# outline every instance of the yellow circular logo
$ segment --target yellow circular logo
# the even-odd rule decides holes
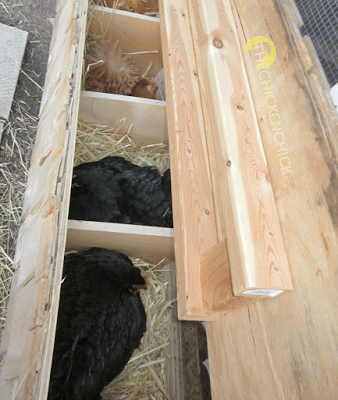
[[[270,52],[270,54],[266,53],[265,53],[264,57],[260,62],[255,68],[258,69],[265,69],[272,65],[274,62],[276,58],[277,53],[275,44],[269,38],[262,36],[256,36],[248,40],[244,47],[244,51],[249,51],[253,49],[251,48],[257,47],[259,43],[264,42],[268,44]]]

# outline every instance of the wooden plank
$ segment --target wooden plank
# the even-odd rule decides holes
[[[81,94],[79,114],[79,118],[88,123],[100,124],[115,128],[120,124],[121,119],[126,118],[125,122],[119,131],[122,134],[129,132],[130,137],[141,145],[145,145],[157,143],[163,143],[168,144],[166,105],[165,101],[154,100],[111,94],[84,91]]]
[[[264,36],[273,40],[277,50],[277,58],[265,75],[271,86],[270,95],[264,92],[256,67],[265,48],[259,47],[243,53],[272,183],[295,290],[287,295],[255,303],[207,324],[211,384],[213,400],[236,399],[246,399],[259,400],[272,398],[277,400],[296,399],[335,399],[338,391],[337,369],[338,365],[338,303],[337,298],[338,276],[337,272],[338,240],[337,198],[338,182],[334,148],[327,149],[325,142],[326,133],[315,110],[316,106],[280,14],[280,8],[274,0],[232,0],[233,11],[242,49],[248,39],[257,36]],[[278,114],[281,130],[273,131],[271,114]]]
[[[168,348],[168,353],[169,357],[166,366],[167,383],[169,398],[175,400],[184,400],[184,387],[183,366],[182,347],[181,326],[182,322],[178,320],[177,305],[176,273],[175,263],[173,262],[165,266],[164,278],[170,284],[167,286],[166,299],[172,304],[169,308],[169,311],[171,319],[171,331],[170,340]]]
[[[147,75],[154,78],[163,65],[162,58],[162,54],[160,30],[160,22],[158,18],[154,17],[149,17],[144,15],[95,6],[90,8],[90,23],[89,32],[97,36],[111,35],[118,40],[121,48],[125,53],[131,53],[140,52],[140,54],[134,54],[130,56],[143,74],[146,70],[152,62],[152,66]],[[156,52],[155,54],[146,52]]]
[[[335,147],[335,153],[338,153],[338,142],[337,138],[338,126],[338,117],[334,103],[330,94],[330,88],[314,46],[310,37],[306,35],[304,37],[299,33],[300,22],[297,16],[298,10],[293,0],[288,0],[288,5],[281,1],[281,8],[283,12],[284,22],[294,44],[294,46],[303,68],[316,106],[315,111],[322,122],[324,129],[327,133],[324,138],[328,153],[331,147]]]
[[[275,203],[268,169],[242,55],[234,21],[229,1],[214,1],[198,0],[189,2],[194,18],[193,26],[199,52],[211,129],[208,139],[210,154],[218,160],[212,169],[213,179],[217,187],[215,196],[220,195],[218,214],[226,220],[224,225],[230,263],[232,284],[235,296],[247,296],[276,295],[293,288]]]
[[[201,100],[191,33],[190,21],[187,6],[184,1],[175,0],[165,1],[161,0],[159,4],[161,24],[164,69],[165,73],[170,159],[171,163],[175,237],[175,254],[177,274],[178,296],[178,313],[180,319],[197,319],[205,320],[209,317],[204,309],[200,279],[200,258],[203,253],[217,244],[217,232],[206,143]],[[225,282],[221,271],[220,281]]]
[[[87,1],[77,2],[73,0],[59,0],[52,39],[44,91],[41,103],[39,125],[28,180],[23,212],[23,222],[19,235],[14,263],[16,271],[14,277],[9,302],[7,321],[1,345],[1,352],[4,358],[0,379],[1,397],[8,399],[35,399],[44,400],[47,396],[60,289],[68,207],[68,202],[63,199],[69,199],[80,87],[87,7]]]
[[[130,257],[138,257],[143,259],[148,262],[156,264],[166,257],[168,261],[174,261],[174,233],[172,228],[166,228],[135,225],[131,225],[85,221],[79,221],[69,220],[68,222],[66,250],[82,251],[91,247],[100,247],[115,250],[123,253]]]
[[[229,264],[226,241],[224,240],[213,247],[200,256],[200,269],[201,267],[200,277],[202,292],[202,299],[204,308],[206,314],[215,315],[221,315],[242,307],[254,301],[258,301],[258,298],[235,297],[232,291],[232,285]]]

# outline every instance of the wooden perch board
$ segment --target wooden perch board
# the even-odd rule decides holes
[[[221,197],[216,201],[219,206],[216,210],[217,218],[223,218],[230,264],[234,296],[253,295],[266,295],[273,296],[292,289],[292,283],[268,169],[252,99],[238,36],[229,1],[189,0],[193,32],[198,39],[196,55],[201,61],[200,82],[205,88],[207,112],[209,118],[211,130],[208,136],[209,156],[216,159],[211,169],[215,194]]]
[[[196,65],[187,6],[184,2],[176,0],[164,1],[159,2],[161,25],[164,68],[165,73],[169,142],[171,166],[175,244],[175,252],[178,292],[178,305],[179,319],[198,319],[205,320],[210,317],[210,309],[206,308],[203,302],[202,290],[200,278],[200,258],[202,254],[209,250],[217,244],[217,232],[205,135],[203,116]],[[227,292],[228,284],[226,271],[219,268],[217,283],[220,287],[218,293],[222,293],[222,288]],[[208,286],[209,291],[215,289]]]
[[[287,295],[255,303],[227,315],[214,322],[207,322],[208,345],[212,394],[213,400],[236,399],[274,399],[278,400],[295,399],[332,399],[337,397],[338,389],[337,373],[338,365],[337,335],[338,331],[337,271],[338,247],[338,231],[337,202],[338,184],[335,146],[327,147],[326,142],[337,143],[337,136],[325,131],[317,112],[318,105],[314,99],[283,21],[279,2],[272,0],[232,0],[232,8],[242,49],[249,38],[260,35],[269,38],[276,44],[277,58],[269,70],[273,95],[276,101],[273,106],[281,121],[279,133],[273,132],[269,113],[256,66],[260,49],[254,49],[243,54],[268,165],[295,290]],[[279,150],[282,145],[287,153],[281,156]],[[287,163],[290,168],[286,171],[282,169]]]
[[[273,296],[293,288],[268,170],[232,12],[228,1],[172,1],[160,3],[162,36],[166,82],[169,141],[171,152],[171,167],[173,171],[173,201],[178,211],[175,217],[176,261],[180,292],[179,305],[182,309],[181,318],[221,314],[237,308],[268,295]],[[237,298],[233,296],[253,296],[252,299]],[[231,275],[229,269],[227,251],[230,259]],[[209,218],[205,217],[203,208],[208,212]],[[220,260],[215,260],[215,254],[219,254]],[[212,204],[212,208],[203,204]]]

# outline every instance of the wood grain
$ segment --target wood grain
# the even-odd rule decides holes
[[[216,316],[221,315],[239,308],[243,307],[252,302],[258,300],[257,298],[236,297],[233,295],[232,288],[231,276],[228,257],[226,241],[224,240],[213,247],[201,255],[200,262],[201,271],[200,276],[202,291],[202,296],[205,313]]]
[[[203,77],[201,81],[205,88],[206,102],[211,131],[207,138],[210,149],[210,157],[216,157],[216,165],[212,165],[215,196],[219,196],[217,212],[218,218],[224,218],[223,226],[227,243],[234,296],[242,296],[256,289],[276,290],[287,291],[292,290],[292,282],[282,236],[268,169],[242,55],[234,21],[229,1],[199,1],[189,1],[191,14],[193,14],[193,28],[196,38]]]
[[[166,109],[166,102],[157,100],[152,100],[127,96],[93,92],[82,91],[80,101],[79,118],[88,123],[107,125],[112,128],[117,127],[120,123],[121,119],[125,118],[127,120],[119,131],[122,134],[129,132],[129,136],[134,140],[141,145],[147,145],[157,143],[163,143],[168,144],[167,122]]]
[[[94,6],[90,6],[89,11],[90,19],[89,33],[98,36],[110,35],[117,39],[121,48],[125,53],[136,52],[141,52],[141,54],[130,56],[143,74],[146,71],[150,63],[153,63],[147,75],[154,78],[163,66],[160,30],[160,22],[158,18],[144,15],[116,10],[109,8]],[[146,53],[155,51],[158,53]]]
[[[68,220],[66,251],[67,250],[83,251],[91,247],[98,247],[110,249],[122,252],[129,257],[138,257],[148,262],[156,264],[165,258],[169,261],[174,261],[174,231],[170,228],[152,227],[148,226],[108,223],[85,221],[78,221]]]
[[[166,297],[169,302],[173,303],[169,310],[171,321],[171,331],[170,340],[168,348],[168,354],[169,356],[166,365],[166,370],[168,393],[170,399],[180,400],[184,400],[184,387],[186,383],[184,380],[183,372],[182,341],[182,328],[181,326],[182,322],[178,320],[177,307],[177,300],[176,277],[175,279],[176,272],[175,263],[173,262],[164,267],[164,279],[169,282],[166,293]]]
[[[26,191],[23,212],[23,222],[19,235],[14,263],[16,269],[10,295],[7,320],[1,344],[1,352],[4,358],[0,379],[1,397],[8,399],[46,399],[47,394],[58,306],[68,209],[68,202],[70,190],[70,181],[67,177],[71,176],[80,88],[82,59],[84,43],[87,6],[86,2],[79,3],[72,0],[59,0],[55,21],[44,91],[41,103],[40,118]]]
[[[203,115],[201,106],[199,86],[187,6],[184,2],[176,0],[164,1],[159,1],[164,62],[167,102],[168,128],[172,177],[172,185],[174,216],[175,250],[178,292],[178,308],[179,318],[186,319],[204,319],[208,317],[204,311],[200,281],[200,256],[205,252],[217,244],[217,235],[207,151],[205,137]]]
[[[338,127],[338,115],[330,93],[330,88],[322,67],[318,56],[310,37],[306,35],[302,36],[300,33],[299,28],[303,26],[303,23],[296,6],[293,0],[287,0],[287,2],[282,2],[281,5],[283,20],[292,40],[306,77],[308,84],[311,89],[311,93],[313,100],[317,105],[315,112],[321,120],[325,131],[328,132],[323,138],[326,142],[327,150],[330,154],[330,148],[334,146],[336,154],[338,151],[338,141],[337,137]]]
[[[325,145],[336,139],[323,129],[323,124],[316,111],[317,107],[280,13],[281,9],[278,2],[270,0],[232,0],[233,11],[242,49],[249,38],[259,35],[268,37],[276,44],[277,58],[273,65],[268,69],[275,99],[275,112],[269,111],[256,67],[258,58],[254,50],[243,54],[268,165],[295,290],[287,295],[261,301],[231,313],[216,321],[207,323],[209,357],[213,400],[234,399],[260,400],[265,399],[287,400],[292,399],[335,399],[338,391],[337,369],[338,365],[338,314],[337,288],[338,284],[338,227],[336,195],[338,191],[338,184],[335,148]],[[270,113],[278,113],[282,128],[277,136],[272,129]],[[283,143],[285,155],[281,156],[279,151]],[[286,160],[288,169],[284,169]]]

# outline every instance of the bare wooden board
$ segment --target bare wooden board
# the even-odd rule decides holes
[[[277,50],[277,58],[264,75],[270,85],[272,93],[267,94],[261,81],[256,67],[265,48],[257,48],[243,54],[266,156],[294,286],[294,292],[268,300],[264,300],[228,314],[219,320],[207,323],[211,383],[213,400],[236,399],[260,400],[265,399],[285,400],[290,399],[333,399],[337,397],[338,389],[337,371],[338,367],[338,302],[337,298],[338,276],[338,232],[337,203],[338,183],[335,147],[327,147],[325,143],[338,140],[325,131],[316,111],[316,106],[283,22],[277,2],[270,0],[234,0],[231,2],[242,49],[248,39],[257,36],[264,36],[273,40]],[[277,114],[281,129],[273,131],[271,114]]]
[[[58,306],[59,291],[61,283],[63,256],[64,252],[72,167],[80,89],[87,8],[87,2],[77,2],[73,0],[59,0],[52,39],[47,73],[40,111],[40,118],[27,186],[23,212],[23,222],[19,235],[14,264],[16,270],[10,295],[7,320],[1,344],[1,352],[4,358],[0,379],[1,397],[5,399],[30,399],[45,400],[47,396]]]
[[[215,217],[214,202],[212,192],[200,91],[187,3],[177,0],[163,1],[159,1],[166,90],[169,140],[172,180],[173,205],[174,211],[175,247],[178,293],[178,308],[179,318],[202,320],[213,318],[213,313],[204,306],[200,276],[201,272],[200,259],[201,255],[217,244],[217,229]],[[226,273],[220,268],[218,282],[224,290],[228,290]]]
[[[176,273],[175,263],[173,262],[164,267],[165,270],[164,275],[165,279],[169,282],[166,295],[167,299],[171,304],[169,311],[171,319],[171,336],[169,344],[168,353],[169,357],[166,365],[168,393],[171,400],[184,400],[184,384],[183,369],[182,348],[181,325],[181,321],[178,320],[177,307],[177,292],[175,275]]]
[[[130,55],[139,69],[143,73],[148,69],[150,62],[152,64],[147,76],[154,77],[163,66],[162,59],[162,55],[160,31],[160,22],[158,18],[107,8],[95,6],[90,8],[90,18],[91,24],[89,28],[89,32],[95,35],[102,36],[102,34],[109,36],[111,35],[118,40],[121,48],[125,53],[140,53]]]
[[[211,129],[208,138],[209,153],[217,162],[211,166],[215,196],[219,195],[216,212],[218,218],[224,218],[224,226],[230,263],[233,292],[235,296],[273,296],[293,288],[275,203],[269,172],[265,156],[237,33],[229,1],[189,0],[194,37],[198,38],[196,45],[199,51],[197,55],[200,59],[202,77],[200,81],[205,88],[207,112]]]
[[[85,91],[81,93],[79,114],[79,118],[88,123],[101,124],[114,128],[118,126],[123,118],[127,119],[119,131],[122,135],[130,131],[130,137],[141,145],[146,145],[156,143],[163,143],[168,144],[166,105],[165,101],[154,100],[118,95]]]
[[[68,220],[66,251],[72,250],[81,251],[93,247],[100,247],[119,251],[130,257],[138,257],[143,259],[148,262],[156,264],[165,258],[169,261],[174,261],[174,234],[173,229],[167,228],[109,223]]]

